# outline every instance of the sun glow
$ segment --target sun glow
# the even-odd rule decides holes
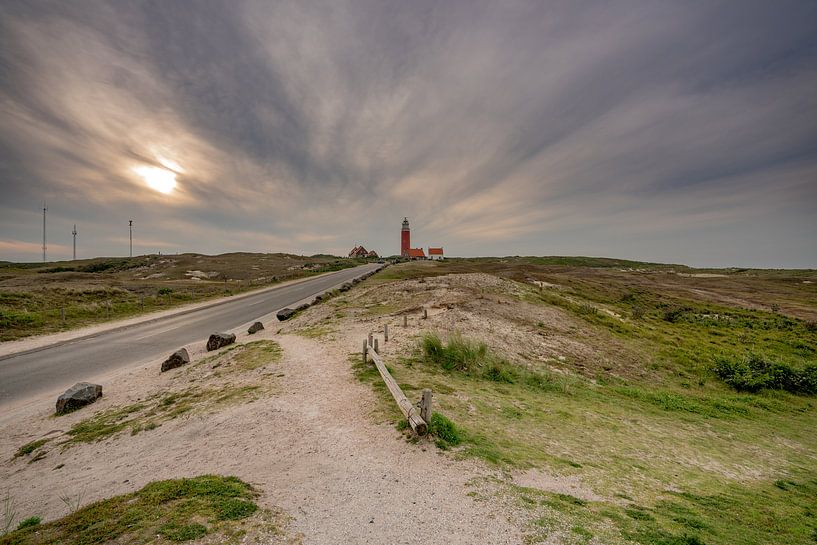
[[[144,179],[148,186],[155,190],[168,195],[176,186],[176,172],[162,168],[149,166],[141,166],[133,169],[136,173]]]

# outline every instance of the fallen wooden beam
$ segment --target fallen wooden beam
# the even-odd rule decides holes
[[[366,350],[376,366],[388,389],[397,403],[412,429],[420,436],[426,435],[428,428],[427,424],[420,416],[419,411],[406,397],[387,369],[380,355],[375,350]]]

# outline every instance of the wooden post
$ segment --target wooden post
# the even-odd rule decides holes
[[[384,327],[384,342],[388,342],[389,338],[388,324],[385,324]]]
[[[406,418],[411,428],[420,436],[427,434],[427,423],[421,418],[413,404],[406,398],[399,386],[386,368],[382,359],[375,351],[370,354],[375,364],[389,391],[397,403],[399,408]]]
[[[110,302],[106,302],[105,309],[106,307],[106,319],[110,317]]]
[[[429,389],[423,389],[422,396],[420,406],[420,414],[421,418],[429,423],[432,412],[432,391]]]
[[[140,300],[141,310],[144,310],[144,297],[141,297]]]
[[[366,340],[364,338],[362,354],[364,366],[367,362],[367,355],[368,345]]]
[[[403,318],[403,326],[404,328],[407,327],[407,315],[404,315]]]
[[[427,319],[428,317],[427,309],[425,308],[423,308],[423,319]]]
[[[374,340],[374,352],[379,354],[378,340],[376,337]]]
[[[60,310],[61,321],[64,323],[65,323],[65,310],[66,309],[62,308]]]
[[[372,333],[369,333],[368,336],[368,342],[369,346],[373,346],[373,337]]]

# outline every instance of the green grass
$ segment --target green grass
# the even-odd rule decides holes
[[[22,457],[28,455],[32,453],[50,441],[49,437],[33,441],[21,446],[15,454],[14,458]]]
[[[588,539],[577,527],[605,543],[704,543],[708,545],[809,543],[803,540],[817,525],[817,495],[810,496],[817,479],[813,461],[817,440],[811,432],[817,425],[817,406],[810,398],[782,392],[737,393],[725,386],[685,387],[611,378],[595,383],[578,375],[560,377],[562,388],[537,388],[518,378],[531,371],[504,359],[501,365],[520,368],[511,381],[495,379],[486,371],[497,356],[481,342],[456,335],[446,342],[433,335],[420,336],[415,355],[388,361],[393,374],[408,395],[427,387],[434,391],[435,417],[430,429],[442,449],[457,444],[456,457],[476,457],[502,468],[544,467],[558,475],[578,477],[604,498],[629,497],[627,507],[614,500],[590,502],[572,496],[544,494],[529,537],[534,542],[552,533],[564,532],[566,543]],[[363,366],[359,354],[349,355],[359,379],[372,383],[383,399],[385,414],[397,422],[400,418],[372,365]],[[440,441],[445,435],[448,424],[456,431],[456,441]],[[752,539],[741,542],[742,531]],[[446,414],[442,425],[436,416]],[[743,475],[760,475],[747,480]]]
[[[682,267],[576,258],[484,258],[398,265],[373,276],[371,282],[399,282],[448,274],[484,272],[517,282],[506,287],[457,289],[461,309],[514,327],[531,344],[586,345],[588,352],[567,353],[565,360],[544,360],[533,350],[508,358],[490,350],[502,340],[456,335],[446,338],[432,332],[418,338],[416,352],[389,360],[393,375],[409,396],[425,387],[434,390],[434,408],[455,424],[460,443],[453,456],[479,458],[504,470],[539,468],[558,476],[578,479],[601,500],[592,501],[540,492],[528,538],[533,542],[559,537],[564,543],[657,544],[705,544],[709,545],[817,543],[817,470],[814,462],[817,449],[817,402],[810,382],[817,365],[817,295],[804,281],[817,282],[817,271],[696,270]],[[383,401],[384,418],[398,419],[388,395],[373,377],[373,370],[356,362],[356,376],[372,383]],[[400,312],[429,295],[415,283]],[[563,320],[564,328],[554,327],[539,316]],[[718,278],[694,276],[706,272],[718,273]],[[378,303],[376,292],[364,304]],[[552,286],[540,288],[533,281]]]
[[[25,519],[21,521],[18,525],[16,529],[21,530],[28,528],[34,527],[39,525],[42,521],[41,517],[37,516],[33,516]]]
[[[83,507],[61,519],[45,524],[34,524],[22,527],[0,538],[0,545],[99,545],[111,543],[161,543],[159,536],[172,542],[182,542],[197,539],[209,534],[218,535],[228,533],[236,523],[253,515],[259,509],[254,500],[257,494],[249,485],[235,477],[207,475],[199,477],[152,482],[136,492],[107,499]]]
[[[485,343],[467,339],[458,334],[451,335],[446,343],[435,333],[425,333],[421,341],[421,353],[424,362],[437,366],[446,371],[460,373],[472,377],[494,382],[508,384],[517,384],[543,391],[559,389],[563,386],[548,373],[532,371],[513,364],[491,352]]]
[[[428,424],[428,433],[435,437],[435,442],[438,447],[445,450],[458,445],[462,442],[462,438],[455,424],[445,416],[435,411],[432,415]]]

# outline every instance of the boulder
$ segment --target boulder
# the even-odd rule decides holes
[[[65,414],[71,412],[96,401],[102,394],[102,387],[101,385],[84,382],[81,382],[74,385],[58,397],[56,404],[56,414]]]
[[[290,319],[294,315],[296,311],[290,308],[285,308],[277,312],[276,316],[279,321],[284,321]]]
[[[209,338],[206,347],[208,351],[216,350],[224,346],[226,346],[235,342],[236,337],[234,334],[222,333],[212,333]]]
[[[259,331],[264,330],[264,326],[263,325],[260,321],[257,321],[251,325],[248,330],[248,334],[253,334]]]
[[[342,284],[339,289],[341,292],[345,292],[350,290],[351,289],[353,285],[351,283],[347,282],[343,284]]]
[[[164,361],[161,366],[161,372],[163,372],[180,367],[190,362],[189,353],[184,347],[175,352]]]
[[[298,312],[308,309],[310,306],[310,304],[308,303],[303,303],[295,309],[297,313]]]

